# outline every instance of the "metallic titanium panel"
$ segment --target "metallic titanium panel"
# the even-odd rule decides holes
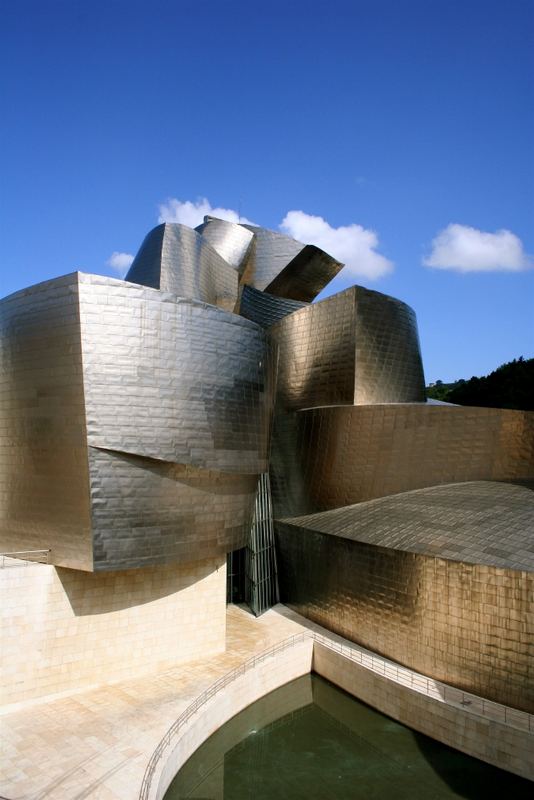
[[[248,286],[244,286],[242,292],[239,311],[240,315],[260,325],[264,328],[268,328],[276,322],[288,315],[308,305],[305,303],[280,297],[276,297]]]
[[[303,244],[289,237],[261,227],[246,225],[242,226],[254,234],[254,241],[241,279],[242,283],[250,285],[259,290],[264,290],[300,251],[304,248]]]
[[[84,406],[77,273],[33,286],[10,296],[0,302],[0,383],[2,410],[0,421],[0,523],[1,549],[7,551],[51,548],[50,562],[90,571],[93,563],[91,542],[86,433]]]
[[[426,551],[416,553],[380,545],[382,523],[386,528],[385,541],[389,540],[388,528],[395,528],[394,498],[365,504],[345,513],[344,522],[354,513],[354,526],[350,537],[345,523],[342,537],[337,535],[334,522],[328,523],[330,534],[306,527],[305,520],[276,522],[276,532],[281,599],[300,613],[334,631],[415,670],[459,688],[532,713],[534,709],[534,636],[530,621],[534,616],[534,573],[486,563],[480,564],[434,555],[431,544],[434,534],[439,546],[440,535],[450,537],[449,510],[451,522],[460,518],[463,501],[468,515],[462,525],[463,538],[468,547],[472,528],[482,548],[484,526],[491,541],[504,543],[504,553],[509,534],[516,544],[531,534],[531,525],[523,531],[516,515],[526,501],[513,496],[516,491],[530,491],[511,486],[509,498],[501,486],[494,487],[495,497],[491,500],[491,483],[485,494],[478,489],[472,499],[466,491],[461,500],[454,499],[454,491],[434,497],[428,490],[418,509],[417,527],[427,526]],[[373,510],[382,504],[384,517]],[[377,543],[359,540],[362,527],[364,538]],[[497,556],[500,565],[506,557]]]
[[[2,547],[6,550],[51,548],[51,563],[87,570],[129,568],[178,560],[194,560],[244,546],[250,529],[258,474],[266,470],[276,359],[265,332],[251,322],[208,305],[119,280],[77,273],[18,293],[3,301],[2,374],[5,410],[0,479],[3,502]]]
[[[213,248],[223,258],[235,269],[241,274],[247,262],[254,236],[252,232],[241,225],[205,215],[203,224],[195,228]]]
[[[307,529],[369,544],[468,563],[534,572],[534,491],[525,486],[499,482],[479,481],[444,485],[416,490],[314,514],[282,520]]]
[[[102,277],[83,275],[80,279],[80,306],[88,441],[89,445],[212,470],[257,475],[267,470],[270,424],[274,390],[275,355],[264,331],[251,322],[216,308],[144,287]]]
[[[324,407],[276,416],[274,424],[271,475],[275,517],[295,516],[344,506],[413,489],[446,483],[478,480],[515,481],[534,477],[534,413],[513,410],[422,404]]]
[[[390,296],[360,287],[353,287],[355,306],[356,369],[354,399],[355,404],[414,402],[424,402],[426,398],[425,382],[415,312],[406,304]]]
[[[425,401],[425,388],[415,314],[406,304],[382,294],[359,287],[354,287],[304,308],[279,321],[269,331],[281,350],[278,380],[278,402],[281,408],[298,409],[322,405],[415,402]]]
[[[257,475],[238,475],[200,469],[91,447],[89,451],[95,570],[124,569],[148,565],[192,561],[222,554],[244,546],[248,538],[253,512],[257,481]]]
[[[269,476],[267,472],[259,477],[253,521],[246,550],[246,597],[253,612],[257,617],[279,601],[279,596],[271,496]]]
[[[177,223],[162,223],[147,234],[126,276],[127,281],[170,292],[188,299],[195,299],[221,307],[228,311],[234,310],[238,294],[238,273],[209,243],[207,239],[191,228]]]
[[[337,274],[344,265],[319,248],[313,245],[306,245],[295,257],[274,279],[264,290],[273,295],[303,302],[311,302]]]

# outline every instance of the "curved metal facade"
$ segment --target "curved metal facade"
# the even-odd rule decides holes
[[[216,472],[99,448],[90,447],[88,453],[90,478],[92,534],[95,571],[123,569],[159,564],[197,561],[244,547],[251,527],[258,479],[256,475]]]
[[[80,277],[80,306],[88,445],[212,470],[258,475],[268,469],[268,445],[276,366],[272,348],[264,331],[251,322],[213,307],[124,282],[84,275]]]
[[[513,536],[521,517],[513,502],[529,503],[517,487],[466,484],[465,491],[444,484],[475,481],[528,481],[534,477],[534,415],[528,412],[427,405],[415,314],[403,301],[357,286],[316,303],[310,303],[342,266],[340,262],[315,247],[265,229],[207,218],[196,231],[175,223],[159,225],[147,235],[125,281],[77,273],[27,289],[2,301],[2,403],[0,477],[2,546],[6,550],[51,548],[51,563],[86,570],[114,570],[205,559],[248,546],[258,611],[276,595],[272,516],[277,517],[282,595],[302,612],[348,636],[432,676],[519,706],[521,685],[532,677],[525,662],[526,591],[531,591],[531,542]],[[418,523],[419,549],[413,544],[414,524]],[[250,532],[256,502],[256,525]]]
[[[152,230],[145,238],[126,276],[127,281],[170,292],[188,299],[195,299],[221,307],[228,311],[234,311],[238,294],[238,273],[211,245],[207,239],[191,228],[177,223],[163,223]]]
[[[259,290],[264,290],[288,264],[303,249],[304,245],[291,238],[279,233],[260,227],[249,225],[242,226],[254,234],[254,239],[249,256],[242,275],[242,283],[250,285]]]
[[[359,287],[353,287],[338,294],[304,308],[276,323],[269,331],[280,350],[277,402],[282,409],[293,410],[323,405],[416,402],[425,402],[425,384],[415,314],[406,304],[382,294]]]
[[[123,281],[77,273],[24,291],[3,300],[3,377],[7,399],[1,482],[10,502],[3,505],[2,545],[7,551],[51,547],[51,563],[88,570],[129,568],[176,560],[196,560],[243,546],[250,528],[258,476],[267,469],[271,412],[274,399],[275,354],[264,331],[253,323],[215,307]]]
[[[264,290],[273,295],[303,302],[311,302],[337,274],[344,265],[314,245],[306,245]]]
[[[83,377],[81,367],[81,334],[78,307],[78,275],[72,274],[15,293],[0,302],[0,390],[2,401],[0,420],[0,523],[1,545],[4,551],[33,550],[52,547],[59,563],[81,569],[89,569],[92,563],[91,526],[88,492],[89,484]]]
[[[335,406],[309,409],[291,414],[276,414],[271,461],[271,474],[275,516],[282,517],[336,508],[414,489],[446,483],[477,480],[528,480],[534,476],[534,413],[513,410],[422,404],[393,404],[368,406]]]
[[[241,274],[245,267],[254,239],[254,234],[241,225],[205,215],[203,224],[194,229],[220,254],[224,259]]]
[[[534,523],[534,493],[527,488],[488,482],[420,490],[320,514],[277,521],[276,531],[281,599],[307,617],[399,663],[464,690],[532,713],[534,709],[534,660],[532,656],[532,634],[527,622],[534,613],[534,559],[530,542]]]
[[[313,245],[305,245],[287,236],[264,228],[248,225],[241,226],[254,233],[254,240],[242,276],[242,283],[275,296],[302,302],[311,302],[342,268],[343,264],[319,248]]]
[[[240,315],[260,325],[266,329],[281,319],[306,306],[306,303],[273,296],[265,292],[260,291],[248,286],[244,286],[243,289],[240,302]]]

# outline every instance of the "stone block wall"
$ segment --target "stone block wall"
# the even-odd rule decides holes
[[[125,679],[224,651],[226,626],[226,558],[221,557],[192,563],[104,573],[89,573],[39,564],[6,567],[0,570],[2,629],[1,636],[2,668],[1,695],[3,704],[19,703],[50,695],[82,689],[96,684]]]

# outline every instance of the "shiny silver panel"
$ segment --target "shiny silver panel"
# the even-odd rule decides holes
[[[264,328],[268,328],[276,322],[288,315],[306,306],[306,303],[275,296],[269,294],[255,289],[249,286],[244,286],[241,297],[239,309],[240,315],[260,325]]]
[[[195,299],[221,307],[228,311],[233,311],[237,301],[239,276],[235,269],[209,244],[208,240],[189,227],[176,223],[164,223],[151,230],[144,240],[126,276],[127,281],[167,291],[189,299]]]
[[[290,518],[287,522],[307,529],[373,545],[475,564],[534,572],[534,491],[528,487],[501,482],[473,481],[414,490],[315,514]]]
[[[0,546],[3,551],[51,548],[50,562],[81,569],[92,569],[92,556],[86,437],[77,274],[42,283],[11,295],[0,302],[0,380],[1,402],[0,429]]]
[[[242,226],[254,234],[254,241],[241,279],[243,283],[263,291],[288,264],[304,248],[303,244],[289,237],[261,227],[246,225]]]
[[[532,630],[529,621],[534,616],[534,572],[514,569],[513,565],[527,560],[531,568],[532,493],[525,489],[488,483],[483,487],[453,487],[410,494],[419,495],[421,501],[413,506],[412,531],[405,542],[390,538],[407,509],[405,495],[367,503],[341,511],[340,519],[326,513],[324,523],[313,517],[309,527],[305,519],[276,522],[276,531],[281,599],[302,614],[336,632],[414,670],[477,695],[532,713],[534,709],[534,659]],[[450,556],[442,557],[447,548],[440,539],[453,540]],[[411,526],[407,517],[401,525],[405,535]],[[471,533],[478,543],[470,551]],[[468,560],[462,560],[462,539]],[[484,546],[484,529],[491,544]],[[491,554],[490,546],[500,550],[500,554]],[[485,563],[475,563],[479,552]],[[406,550],[415,544],[421,552]],[[459,524],[461,533],[451,530]],[[425,527],[424,544],[420,535]]]
[[[343,264],[314,245],[306,245],[295,257],[274,279],[264,290],[273,295],[303,302],[311,302],[317,296],[342,268]]]
[[[354,400],[355,404],[422,402],[426,399],[425,383],[415,311],[406,304],[387,295],[361,287],[353,287],[355,314],[356,370]]]
[[[425,400],[425,385],[415,315],[407,305],[386,295],[359,287],[354,287],[304,308],[274,324],[270,332],[280,351],[277,401],[282,409],[298,409],[322,405],[415,402]]]
[[[370,406],[346,406],[315,408],[291,414],[276,414],[271,461],[271,476],[275,517],[292,516],[335,508],[414,489],[446,483],[476,480],[515,481],[534,477],[534,413],[514,410],[419,404],[394,404]]]
[[[252,520],[258,476],[231,474],[200,469],[91,447],[89,451],[89,465],[91,480],[92,518],[95,570],[112,570],[166,563],[195,561],[243,547],[247,540]]]
[[[80,279],[80,306],[88,440],[89,445],[212,470],[258,475],[267,470],[270,425],[274,390],[274,362],[272,348],[264,331],[253,323],[217,308],[144,287],[98,276],[82,275]]]
[[[250,230],[241,225],[205,215],[203,224],[195,228],[213,248],[223,258],[240,273],[244,270],[250,252],[254,235]]]
[[[3,377],[6,409],[0,478],[3,496],[2,549],[51,548],[50,563],[84,569],[120,569],[178,560],[195,560],[244,546],[250,527],[258,475],[266,470],[276,365],[275,354],[264,331],[254,323],[205,304],[123,281],[77,273],[21,292],[3,301]]]

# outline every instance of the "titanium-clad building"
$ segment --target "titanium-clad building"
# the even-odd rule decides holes
[[[125,280],[75,273],[21,291],[1,301],[0,535],[3,551],[49,550],[50,564],[90,573],[114,573],[123,584],[177,564],[176,591],[188,586],[192,575],[214,576],[229,554],[231,598],[247,597],[257,614],[279,599],[315,621],[414,670],[518,708],[533,710],[534,636],[528,622],[532,613],[533,537],[534,415],[528,412],[428,404],[415,313],[404,302],[357,285],[316,303],[315,299],[343,265],[317,247],[265,229],[207,217],[196,230],[172,222],[159,225],[146,236]]]

